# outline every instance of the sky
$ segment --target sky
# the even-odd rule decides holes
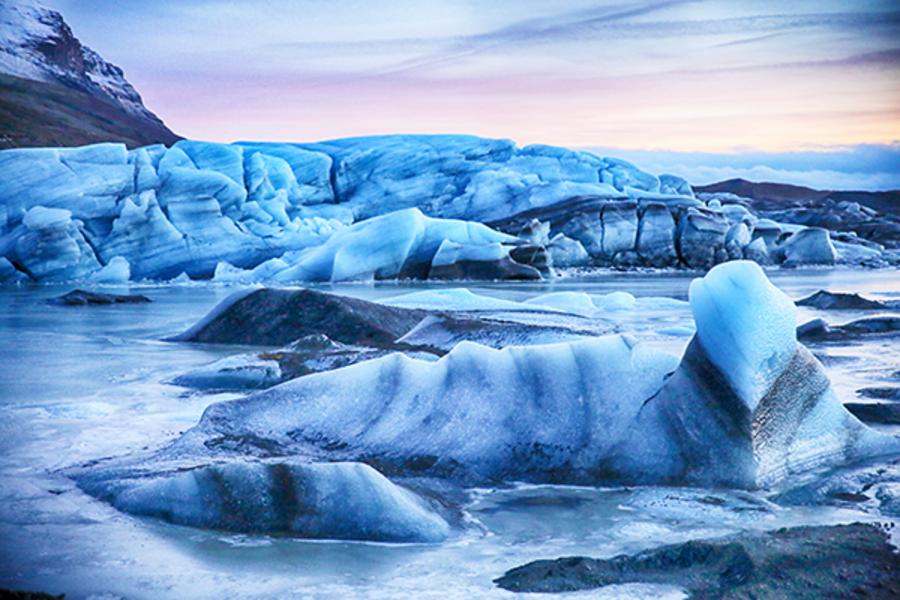
[[[541,0],[42,0],[62,13],[81,41],[121,67],[152,109],[176,132],[187,137],[217,141],[246,139],[304,141],[384,133],[463,133],[593,149],[633,159],[649,170],[674,171],[699,184],[733,176],[844,189],[900,189],[900,3],[895,0],[819,0],[815,1],[675,0],[637,1]]]

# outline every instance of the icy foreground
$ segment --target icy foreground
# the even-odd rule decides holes
[[[708,268],[726,260],[748,258],[761,263],[799,264],[881,260],[883,247],[842,242],[838,251],[827,230],[779,224],[752,214],[736,196],[699,201],[685,181],[672,175],[653,176],[624,161],[556,147],[535,145],[519,148],[511,141],[452,135],[426,136],[399,135],[338,140],[314,144],[216,143],[182,140],[169,147],[157,144],[128,151],[124,145],[111,143],[79,147],[0,150],[0,283],[90,280],[104,283],[172,279],[182,274],[225,281],[305,281],[413,277],[494,279],[542,277],[554,267],[594,265]]]
[[[444,537],[439,508],[358,463],[369,463],[399,483],[443,480],[463,486],[522,481],[587,484],[618,483],[695,485],[752,488],[778,486],[800,472],[900,451],[899,440],[867,428],[841,406],[820,364],[796,341],[794,307],[753,262],[741,261],[719,266],[691,285],[690,300],[698,331],[681,361],[619,334],[566,343],[494,349],[465,341],[436,361],[417,360],[400,353],[297,379],[245,398],[209,406],[198,425],[174,443],[147,457],[82,469],[73,474],[82,488],[126,511],[190,525],[246,531],[283,531],[305,537],[346,536],[314,521],[284,521],[284,509],[247,510],[238,521],[228,520],[223,506],[269,505],[289,492],[266,464],[286,458],[322,477],[336,494],[358,496],[336,503],[326,494],[311,493],[296,501],[327,523],[351,519],[354,538],[430,541]],[[334,460],[366,474],[367,485],[348,484],[342,470],[328,470]],[[386,535],[379,526],[398,521],[409,524],[404,535]],[[344,513],[353,502],[364,503],[373,502],[370,512]]]
[[[256,462],[207,466],[159,477],[129,479],[113,483],[98,493],[119,509],[137,515],[162,518],[173,523],[198,527],[252,533],[298,534],[303,537],[394,542],[440,542],[450,534],[449,524],[415,494],[393,484],[368,465],[357,463],[339,463],[307,464],[287,462]]]

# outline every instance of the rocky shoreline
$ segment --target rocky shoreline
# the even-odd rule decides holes
[[[850,525],[797,527],[762,533],[747,532],[721,538],[696,540],[649,550],[633,555],[621,555],[606,560],[578,556],[536,561],[510,570],[494,581],[500,588],[515,592],[559,593],[595,589],[609,585],[627,583],[652,583],[672,585],[682,588],[694,599],[709,598],[731,599],[822,598],[850,597],[888,599],[900,596],[900,564],[896,549],[890,542],[888,531],[893,525],[855,523]]]

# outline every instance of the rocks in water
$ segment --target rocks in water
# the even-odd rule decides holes
[[[900,404],[886,403],[869,403],[849,402],[844,405],[851,413],[862,421],[867,423],[886,424],[900,424]]]
[[[814,319],[798,327],[797,331],[798,339],[804,342],[818,342],[851,341],[856,338],[867,336],[893,336],[900,332],[900,317],[883,316],[859,319],[840,325],[830,325],[821,318]]]
[[[367,464],[346,462],[321,463],[278,460],[265,462],[236,462],[200,466],[147,476],[135,476],[108,481],[87,476],[78,479],[82,488],[130,514],[158,518],[174,524],[244,533],[290,535],[305,538],[378,541],[387,542],[440,542],[450,535],[450,526],[425,500],[408,490],[394,484]]]
[[[884,310],[896,307],[894,302],[885,302],[869,299],[854,293],[849,293],[831,292],[824,290],[820,290],[815,293],[796,302],[796,306],[803,306],[816,308],[826,310]]]
[[[106,305],[119,304],[138,304],[151,302],[151,299],[143,295],[138,294],[130,295],[124,295],[95,292],[79,289],[75,289],[61,296],[47,300],[48,304],[63,306]]]
[[[748,262],[733,262],[718,267],[691,285],[691,304],[698,331],[681,362],[620,335],[549,345],[492,349],[463,341],[437,361],[423,361],[396,354],[295,380],[248,398],[209,406],[199,425],[172,448],[177,453],[191,452],[217,438],[261,438],[281,452],[315,452],[343,460],[376,460],[385,473],[443,476],[466,482],[522,480],[596,484],[605,481],[723,485],[748,488],[773,485],[798,472],[899,449],[900,443],[865,427],[841,406],[820,365],[796,340],[793,303],[767,281],[760,267]],[[278,312],[303,314],[286,306]],[[244,318],[225,328],[230,333]]]
[[[636,582],[674,585],[683,588],[694,598],[769,598],[866,596],[887,598],[900,595],[900,572],[889,534],[877,525],[855,523],[850,525],[795,527],[760,533],[743,533],[715,539],[699,540],[647,550],[633,555],[621,555],[605,560],[577,556],[533,562],[511,570],[495,581],[500,588],[519,593],[535,592],[556,593],[594,589],[609,585]]]
[[[419,310],[394,307],[354,298],[305,289],[296,290],[261,288],[238,292],[227,298],[190,329],[170,340],[174,341],[269,346],[282,346],[309,335],[323,334],[332,340],[346,344],[376,347],[393,347],[394,341],[412,329],[427,313]]]
[[[900,402],[900,387],[870,387],[857,390],[857,394],[863,397],[881,400],[890,400]]]
[[[823,319],[819,318],[815,318],[797,327],[796,333],[798,341],[807,342],[817,340],[822,340],[832,334],[832,330],[828,323]]]
[[[313,334],[301,338],[279,349],[264,352],[243,354],[228,357],[192,370],[174,378],[171,383],[185,387],[207,390],[231,390],[264,389],[288,380],[314,373],[336,369],[383,356],[395,350],[345,344],[333,341],[324,334]],[[408,355],[427,360],[437,358],[435,345],[401,338],[394,347],[406,351]],[[469,325],[468,332],[472,329],[470,321],[460,321]]]
[[[894,458],[874,464],[870,463],[834,471],[781,492],[772,498],[778,504],[790,506],[807,506],[828,505],[854,509],[890,517],[900,517],[900,459]]]
[[[780,248],[784,255],[784,265],[813,264],[833,264],[837,258],[837,253],[831,241],[828,230],[820,228],[813,227],[799,230],[782,243]]]

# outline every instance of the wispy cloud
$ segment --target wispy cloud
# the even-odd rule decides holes
[[[492,2],[477,0],[166,0],[121,0],[112,10],[107,0],[42,0],[62,10],[78,35],[124,69],[150,106],[181,134],[212,139],[267,138],[304,140],[369,133],[454,131],[565,145],[605,144],[618,146],[729,150],[743,146],[783,150],[813,144],[883,143],[900,137],[900,11],[894,0],[816,0],[735,2],[731,0],[591,0]]]

